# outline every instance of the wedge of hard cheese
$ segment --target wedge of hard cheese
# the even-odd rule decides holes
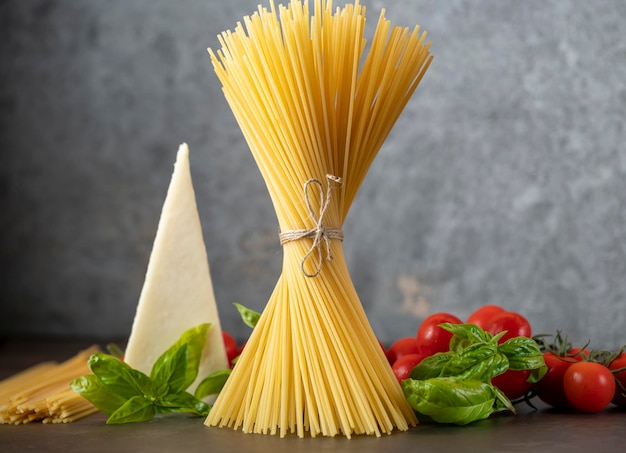
[[[131,332],[125,351],[125,361],[132,367],[149,374],[153,364],[187,329],[207,322],[211,324],[197,379],[190,388],[192,392],[201,380],[214,371],[228,368],[227,360],[204,241],[189,166],[189,151],[186,144],[182,144],[178,151],[173,173],[164,204]]]

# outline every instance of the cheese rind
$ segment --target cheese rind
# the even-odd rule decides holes
[[[187,330],[202,323],[211,323],[196,380],[189,388],[192,392],[201,380],[214,371],[229,368],[210,274],[210,270],[190,172],[188,146],[183,143],[179,148],[174,169],[162,211],[130,335],[125,351],[125,361],[132,367],[148,374],[157,358],[171,346]]]

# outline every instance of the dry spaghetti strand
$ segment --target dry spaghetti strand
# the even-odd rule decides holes
[[[0,382],[0,424],[22,424],[37,421],[45,423],[66,423],[76,421],[98,411],[89,401],[71,390],[69,386],[71,381],[90,372],[87,366],[87,360],[93,354],[99,351],[99,347],[93,346],[60,363],[52,362],[41,363],[16,374]]]
[[[391,25],[382,11],[370,46],[364,40],[365,8],[359,1],[334,9],[330,0],[291,0],[288,5],[261,7],[233,30],[219,35],[221,49],[209,53],[226,98],[248,144],[268,188],[282,232],[305,232],[297,240],[283,241],[283,269],[276,286],[232,374],[204,423],[211,426],[226,426],[246,432],[301,436],[369,434],[379,436],[395,429],[404,430],[418,423],[381,349],[366,316],[347,269],[340,235],[341,227],[372,162],[432,60],[425,33]],[[325,181],[328,174],[343,182],[333,189],[331,202],[323,191],[314,190],[303,196],[302,187],[309,181]],[[322,239],[325,251],[314,254]]]

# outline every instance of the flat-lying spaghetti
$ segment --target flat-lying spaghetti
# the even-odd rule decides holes
[[[88,358],[100,349],[94,346],[78,353],[73,357],[61,363],[51,362],[41,363],[16,374],[0,382],[0,424],[20,424],[38,421],[45,423],[66,423],[75,421],[98,411],[91,403],[70,389],[70,383],[77,377],[90,373],[87,363]]]
[[[280,279],[234,370],[205,423],[214,426],[227,426],[249,432],[285,435],[289,432],[324,436],[390,433],[395,427],[403,431],[417,422],[371,328],[347,270],[339,234],[330,239],[326,234],[329,228],[337,232],[343,224],[352,203],[373,159],[432,61],[424,32],[391,26],[382,12],[367,55],[364,37],[365,9],[358,1],[333,11],[332,1],[314,0],[314,14],[309,16],[309,1],[292,0],[287,6],[261,8],[233,30],[220,34],[221,50],[209,52],[227,100],[239,124],[266,183],[276,211],[281,232],[305,231],[312,233],[283,243],[284,263]],[[327,175],[334,175],[326,193]],[[332,195],[328,206],[320,206]]]

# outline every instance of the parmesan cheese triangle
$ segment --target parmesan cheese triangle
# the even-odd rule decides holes
[[[227,360],[204,241],[190,172],[188,145],[182,144],[178,151],[173,173],[164,204],[131,332],[125,352],[125,361],[132,367],[148,374],[157,358],[164,352],[188,329],[203,323],[211,323],[199,370],[198,377],[189,390],[193,391],[202,379],[214,371],[228,368]]]

